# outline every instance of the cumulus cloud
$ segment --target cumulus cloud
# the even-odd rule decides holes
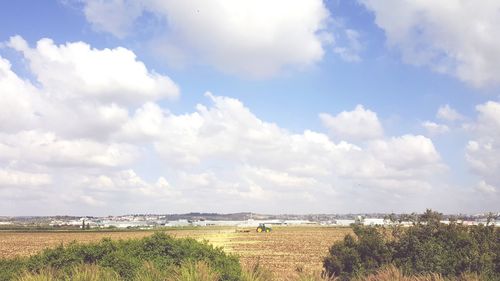
[[[132,117],[122,124],[122,128],[116,133],[116,137],[120,139],[125,139],[131,141],[151,141],[159,137],[165,125],[165,116],[166,112],[158,104],[149,102],[136,109]]]
[[[156,101],[178,95],[178,87],[168,77],[152,72],[128,50],[123,48],[97,50],[82,42],[55,45],[50,39],[41,39],[33,49],[22,37],[14,36],[5,44],[21,53],[35,81],[21,78],[12,70],[10,62],[0,56],[0,165],[0,185],[2,189],[3,207],[13,209],[9,203],[12,198],[27,210],[33,210],[22,204],[35,199],[63,210],[78,211],[86,205],[105,208],[118,193],[137,194],[151,198],[165,194],[165,189],[170,190],[170,183],[161,175],[156,183],[150,183],[129,171],[127,180],[122,180],[125,173],[116,172],[136,165],[145,149],[136,145],[126,134],[125,125],[137,118],[138,113],[130,116],[131,109],[146,107]],[[99,175],[111,178],[117,187],[121,185],[122,191],[107,193],[105,189],[98,192],[88,192],[88,186],[80,185],[78,178],[93,178]],[[32,187],[43,186],[44,193]],[[19,192],[20,188],[24,188],[26,192]],[[127,200],[132,201],[133,194]]]
[[[16,187],[33,187],[47,185],[51,183],[51,176],[47,174],[41,173],[30,173],[8,169],[0,169],[0,188]]]
[[[258,78],[276,75],[286,67],[299,68],[307,67],[321,60],[324,54],[324,45],[331,41],[331,34],[326,30],[330,15],[322,0],[309,0],[249,1],[245,0],[231,1],[220,0],[206,1],[137,1],[117,0],[113,1],[87,0],[85,3],[84,12],[87,19],[97,30],[106,31],[122,38],[127,33],[141,14],[149,13],[163,19],[166,31],[162,38],[156,38],[155,44],[161,44],[161,48],[155,47],[171,60],[177,61],[186,58],[194,62],[201,61],[212,65],[216,68],[225,72]]]
[[[37,109],[41,101],[39,97],[37,89],[29,82],[21,79],[12,71],[10,62],[0,56],[0,86],[1,92],[0,115],[0,132],[10,132],[18,130],[36,122],[37,118]]]
[[[457,111],[451,107],[447,104],[446,105],[439,107],[439,108],[436,114],[436,117],[444,121],[451,121],[451,122],[460,120],[464,119],[464,116],[463,116]]]
[[[146,101],[152,101],[164,98],[173,98],[179,95],[178,86],[168,77],[148,70],[142,62],[138,61],[135,54],[130,50],[120,47],[112,49],[95,49],[83,42],[76,42],[57,45],[50,39],[46,38],[39,40],[35,48],[30,48],[25,40],[19,36],[10,37],[8,46],[22,53],[29,64],[30,70],[35,76],[37,80],[51,96],[64,99],[94,99],[100,101],[129,104],[140,104]]]
[[[151,183],[146,181],[142,178],[132,169],[131,169],[117,171],[109,174],[104,174],[97,176],[87,176],[81,179],[79,184],[88,189],[103,192],[112,192],[129,193],[134,196],[141,196],[152,197],[163,200],[167,200],[179,195],[177,190],[173,189],[169,182],[163,177],[159,177],[156,182]]]
[[[466,146],[465,158],[472,172],[481,179],[475,188],[475,190],[487,195],[489,200],[498,205],[499,195],[496,188],[500,185],[500,176],[498,172],[500,169],[500,103],[492,101],[476,106],[478,113],[476,120],[466,126],[471,136],[471,138]]]
[[[483,180],[481,180],[476,187],[476,191],[477,190],[480,192],[487,194],[495,194],[496,192],[496,188],[493,186],[488,184]]]
[[[256,206],[265,206],[271,197],[276,204],[288,206],[284,200],[290,200],[298,209],[304,206],[304,198],[308,198],[306,202],[319,202],[324,194],[342,192],[339,186],[349,186],[354,189],[359,183],[370,190],[365,195],[370,196],[389,189],[396,193],[413,192],[433,185],[424,178],[431,178],[443,171],[444,166],[431,140],[422,136],[408,135],[386,139],[379,135],[377,139],[370,140],[366,145],[358,146],[344,141],[335,143],[327,135],[307,130],[302,133],[293,133],[275,124],[261,120],[239,101],[232,98],[220,97],[207,93],[214,106],[197,105],[197,112],[183,115],[165,114],[162,123],[164,127],[155,143],[156,149],[170,169],[180,169],[183,175],[177,183],[186,188],[190,187],[194,190],[215,190],[209,198],[231,198],[239,202],[251,198]],[[283,198],[287,196],[296,198]]]
[[[376,113],[368,109],[366,109],[361,105],[357,105],[355,109],[351,111],[344,111],[335,116],[325,113],[321,113],[319,116],[325,127],[327,127],[334,136],[336,138],[344,140],[362,140],[378,138],[383,135],[383,130]]]
[[[482,86],[500,83],[500,32],[498,28],[500,24],[500,1],[483,1],[479,4],[475,1],[404,1],[360,0],[364,5],[375,14],[375,23],[385,32],[388,45],[401,51],[404,61],[412,64],[428,66],[438,72],[451,74],[466,82],[476,86]]]
[[[428,121],[426,121],[422,123],[422,125],[427,131],[430,135],[436,135],[446,133],[450,131],[449,127],[448,126],[443,124],[439,124],[434,122]]]
[[[380,210],[381,203],[386,208],[401,210],[429,207],[426,197],[437,192],[440,186],[440,176],[446,168],[431,140],[421,135],[385,136],[377,114],[359,105],[353,110],[333,115],[323,115],[322,119],[332,132],[331,136],[311,130],[295,132],[259,118],[238,99],[206,94],[208,103],[198,104],[192,112],[177,115],[160,106],[157,96],[152,97],[138,90],[137,97],[125,98],[106,94],[116,88],[95,82],[95,86],[73,93],[73,81],[62,79],[60,85],[55,85],[57,72],[52,71],[42,74],[34,64],[52,66],[51,56],[39,54],[44,48],[31,48],[17,36],[10,44],[23,53],[37,83],[18,77],[5,59],[0,60],[0,94],[9,103],[0,103],[0,180],[1,184],[0,209],[5,213],[23,209],[31,210],[30,199],[61,212],[86,212],[92,209],[99,213],[207,211],[225,212],[249,210],[263,212],[339,212],[351,210],[353,204],[364,210]],[[82,48],[86,52],[97,52],[103,56],[114,56],[116,49],[96,50],[83,43],[59,45],[45,43],[58,59],[76,66],[83,62],[65,57],[65,48]],[[480,123],[495,122],[495,106],[477,107],[484,113]],[[80,76],[83,81],[92,81],[95,77],[88,73],[71,70],[69,76]],[[142,64],[135,58],[122,66],[134,68]],[[8,111],[8,106],[19,109],[19,114],[2,114],[3,110]],[[402,204],[399,198],[414,198],[413,204]],[[29,186],[42,188],[31,188],[29,192],[18,191]],[[153,72],[145,68],[143,79]],[[19,203],[14,206],[10,203],[13,197]],[[485,179],[487,184],[494,185],[490,180]]]
[[[137,156],[138,152],[136,148],[130,145],[117,143],[108,144],[84,139],[69,140],[60,138],[56,135],[49,132],[27,131],[23,131],[15,134],[4,134],[0,133],[0,160],[7,160],[23,161],[27,163],[35,163],[68,167],[69,166],[94,166],[113,167],[131,164]]]
[[[431,140],[421,135],[405,135],[400,137],[394,137],[389,140],[376,140],[370,143],[370,148],[373,153],[386,164],[401,169],[409,169],[417,167],[424,167],[428,165],[433,165],[439,161],[440,157],[435,148]]]

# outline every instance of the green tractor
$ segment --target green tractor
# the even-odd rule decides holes
[[[265,232],[271,232],[273,228],[265,226],[265,225],[266,224],[260,223],[256,230],[256,232],[260,233]]]

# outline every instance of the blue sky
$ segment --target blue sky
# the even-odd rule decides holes
[[[174,213],[191,211],[288,213],[400,212],[423,211],[427,206],[447,213],[499,211],[500,125],[500,75],[499,3],[492,2],[477,4],[472,1],[447,1],[440,3],[425,1],[305,1],[156,1],[96,0],[74,1],[6,1],[0,4],[0,132],[0,215],[47,214],[114,214],[136,212]]]

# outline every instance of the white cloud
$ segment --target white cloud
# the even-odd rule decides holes
[[[28,164],[33,163],[46,165],[65,166],[89,166],[116,167],[130,164],[134,161],[138,154],[138,150],[133,145],[116,143],[109,144],[83,139],[69,140],[60,138],[53,133],[48,132],[28,131],[23,131],[15,134],[4,134],[0,133],[0,160],[9,161],[22,161]]]
[[[47,174],[41,173],[29,173],[15,170],[7,169],[0,169],[0,188],[21,187],[33,187],[47,185],[51,183],[51,176]]]
[[[461,114],[447,104],[443,106],[440,106],[436,114],[436,117],[439,119],[446,121],[455,121],[462,120],[465,118]]]
[[[335,139],[325,134],[309,130],[294,132],[259,118],[238,99],[206,94],[211,104],[199,104],[193,112],[174,114],[160,106],[156,98],[144,97],[143,93],[131,104],[114,95],[102,97],[103,87],[88,88],[89,94],[71,93],[73,85],[65,87],[66,79],[54,87],[42,81],[57,81],[55,77],[39,78],[39,72],[30,68],[39,83],[23,80],[11,70],[9,63],[4,58],[0,63],[0,95],[9,103],[0,103],[0,169],[6,188],[0,189],[0,212],[35,210],[30,199],[53,209],[40,212],[93,212],[101,214],[136,212],[231,211],[285,212],[348,211],[354,206],[367,210],[386,208],[401,210],[429,207],[426,197],[442,190],[441,177],[445,167],[431,140],[417,135],[385,137],[376,113],[360,106],[331,117],[336,131]],[[487,104],[477,108],[483,113],[479,119],[484,126],[470,126],[482,132],[496,123],[496,104]],[[38,48],[30,49],[18,37],[17,48],[34,53],[40,52]],[[73,43],[47,48],[57,54]],[[402,204],[400,199],[412,196],[412,205]],[[478,147],[484,147],[489,139],[477,139]],[[21,187],[43,185],[43,188],[33,188],[25,193]],[[113,50],[103,51],[102,55],[115,55]],[[487,184],[497,186],[490,179],[484,179]],[[67,59],[77,65],[81,61]],[[27,56],[27,62],[31,64],[32,57]],[[82,80],[89,74],[82,72]],[[11,205],[14,197],[17,206]],[[124,64],[133,68],[138,65]],[[145,68],[144,73],[153,73]],[[49,71],[46,75],[57,75]]]
[[[96,0],[94,1],[86,1],[84,9],[84,14],[88,21],[92,23],[93,27],[98,31],[110,32],[116,36],[122,38],[126,36],[133,26],[133,21],[141,15],[143,8],[139,1],[116,0],[108,1]]]
[[[141,178],[132,168],[111,173],[107,175],[92,176],[83,178],[79,184],[89,189],[102,192],[111,192],[128,193],[134,196],[141,196],[152,197],[158,199],[165,200],[179,195],[178,191],[174,190],[167,180],[163,177],[159,177],[156,182],[150,183]]]
[[[163,19],[166,25],[161,27],[167,30],[164,38],[155,40],[155,44],[162,44],[163,48],[154,47],[163,51],[169,59],[177,61],[181,58],[187,58],[196,63],[200,61],[210,64],[225,72],[260,78],[276,75],[286,67],[301,68],[309,66],[321,60],[324,54],[324,45],[331,40],[331,36],[326,30],[330,15],[322,0],[290,0],[267,1],[263,0],[253,1],[244,0],[182,1],[134,1],[118,0],[112,1],[86,0],[84,10],[87,20],[98,30],[106,31],[120,37],[129,32],[134,21],[143,13],[150,13]]]
[[[121,130],[115,135],[119,138],[123,138],[129,140],[153,140],[160,136],[163,129],[165,125],[165,116],[166,112],[160,108],[158,104],[149,102],[144,104],[139,108],[135,112],[133,116],[125,123],[123,123]]]
[[[147,148],[136,146],[134,136],[128,136],[127,131],[138,130],[139,134],[146,134],[152,130],[151,118],[141,121],[141,109],[153,108],[161,111],[155,101],[165,97],[171,97],[177,93],[177,86],[166,77],[147,70],[144,64],[136,59],[134,53],[122,48],[97,50],[82,42],[55,46],[50,39],[41,39],[33,50],[21,37],[15,36],[6,44],[22,53],[36,82],[21,79],[12,69],[9,61],[0,57],[0,178],[0,209],[4,212],[31,213],[35,208],[30,207],[33,200],[50,207],[40,212],[63,212],[74,213],[80,210],[89,211],[88,206],[107,212],[118,209],[120,213],[129,211],[122,207],[141,196],[151,201],[150,205],[138,204],[138,209],[129,208],[135,210],[148,210],[154,205],[157,211],[160,205],[154,203],[178,195],[164,176],[159,176],[157,181],[152,183],[145,181],[130,168],[135,165]],[[141,106],[133,116],[129,116],[129,111],[137,105]],[[123,205],[112,203],[122,196]],[[92,184],[100,182],[99,188],[91,188]],[[31,187],[43,186],[43,191]],[[119,70],[113,74],[103,72]],[[12,205],[10,200],[15,200],[16,206]]]
[[[449,127],[448,126],[443,124],[439,124],[434,122],[428,121],[426,121],[422,123],[422,125],[427,131],[430,135],[434,135],[446,133],[450,131]]]
[[[345,142],[334,143],[327,135],[307,130],[300,134],[291,133],[275,124],[262,121],[239,101],[235,99],[207,94],[215,105],[209,107],[198,104],[196,112],[184,115],[164,115],[162,135],[155,141],[155,147],[171,170],[180,170],[183,176],[177,185],[194,190],[216,190],[210,198],[226,198],[238,202],[252,199],[255,206],[265,206],[271,197],[277,205],[282,205],[287,199],[298,208],[304,207],[304,201],[299,199],[302,195],[308,198],[308,204],[320,201],[325,192],[342,193],[347,197],[351,196],[335,186],[343,186],[353,188],[362,183],[364,187],[370,189],[364,196],[371,196],[390,188],[394,195],[433,185],[428,181],[445,170],[431,140],[422,136],[407,135],[388,139],[379,138],[368,142],[366,146],[358,146]]]
[[[476,123],[474,124],[474,128],[483,136],[490,139],[497,141],[500,137],[500,103],[493,101],[489,101],[485,103],[477,106],[476,105],[476,109],[479,113]]]
[[[361,105],[357,105],[353,111],[344,111],[335,116],[325,113],[321,113],[319,116],[324,125],[331,131],[335,138],[343,140],[362,140],[378,138],[383,135],[383,130],[376,113],[368,109],[366,109]]]
[[[389,165],[399,169],[411,169],[417,167],[425,167],[428,165],[433,165],[439,162],[440,157],[431,140],[421,135],[405,135],[400,137],[394,137],[389,140],[376,140],[370,143],[370,150],[381,160],[387,165]]]
[[[368,9],[374,12],[376,24],[385,31],[388,45],[401,51],[404,61],[418,65],[426,65],[439,72],[452,74],[462,80],[476,86],[481,86],[500,83],[500,31],[498,27],[500,23],[500,2],[494,0],[477,2],[456,0],[442,1],[404,1],[360,0]]]
[[[346,47],[337,46],[333,48],[334,52],[340,56],[344,60],[348,62],[360,62],[361,60],[360,53],[364,48],[363,44],[361,43],[360,36],[359,32],[351,29],[346,29],[347,30],[344,31],[347,43]]]
[[[56,132],[59,136],[70,137],[81,137],[106,138],[128,120],[128,109],[114,103],[97,102],[90,97],[75,99],[69,94],[54,98],[51,91],[42,87],[37,87],[28,80],[24,80],[17,76],[11,69],[8,61],[0,57],[0,89],[2,89],[2,103],[0,103],[0,131],[14,133],[25,130],[44,130]]]
[[[55,207],[86,210],[91,207],[98,212],[116,212],[176,210],[181,211],[217,211],[224,212],[250,210],[266,212],[300,211],[325,211],[330,201],[351,202],[362,192],[362,198],[377,198],[373,204],[363,202],[364,209],[377,209],[381,194],[387,194],[383,200],[393,207],[400,206],[394,198],[416,193],[425,196],[437,177],[443,170],[443,164],[431,141],[425,137],[409,135],[385,139],[380,131],[361,146],[342,141],[337,143],[324,134],[308,130],[301,133],[293,133],[272,123],[262,121],[237,99],[216,96],[206,93],[213,105],[197,105],[195,112],[177,115],[164,110],[155,103],[149,102],[140,107],[124,122],[120,121],[108,139],[96,139],[89,131],[86,138],[62,138],[55,132],[28,130],[0,134],[0,165],[40,170],[54,178],[43,198],[44,202],[58,200]],[[132,168],[139,163],[137,155],[152,143],[154,151],[148,151],[162,163],[144,163],[155,171],[162,170],[155,181],[146,181]],[[376,113],[357,107],[358,111],[377,121]],[[334,207],[339,211],[346,210],[350,207],[341,202]],[[421,207],[427,206],[426,201],[421,200]],[[142,144],[140,148],[130,143]],[[136,198],[143,198],[140,204]]]
[[[11,69],[11,64],[0,56],[0,88],[1,92],[0,113],[0,132],[11,132],[23,128],[36,121],[37,117],[37,108],[40,101],[37,90],[31,83],[20,79]]]
[[[25,40],[18,35],[10,38],[8,45],[12,48],[22,53],[27,60],[31,71],[47,93],[58,99],[70,99],[75,100],[84,99],[127,104],[139,104],[146,101],[152,101],[164,98],[173,98],[179,95],[178,86],[168,77],[148,70],[142,62],[138,61],[134,53],[127,49],[120,47],[113,49],[94,49],[84,42],[67,43],[63,45],[55,45],[51,39],[46,38],[38,41],[36,48],[30,48]]]
[[[483,180],[481,180],[476,187],[476,191],[477,190],[483,193],[488,194],[492,194],[496,193],[496,188],[493,186],[488,184]]]
[[[498,194],[495,187],[500,186],[500,174],[497,172],[500,171],[500,103],[490,101],[483,104],[476,106],[478,113],[476,120],[472,123],[466,126],[471,136],[471,140],[467,143],[465,158],[472,172],[479,176],[481,180],[475,189],[484,193],[497,196],[489,199],[498,199]]]

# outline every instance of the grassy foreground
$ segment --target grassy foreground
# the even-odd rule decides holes
[[[0,259],[0,281],[36,281],[40,280],[51,281],[79,280],[83,281],[104,280],[137,281],[141,280],[170,281],[175,280],[184,281],[223,281],[227,280],[256,281],[286,280],[307,281],[387,281],[391,280],[410,281],[469,281],[482,280],[493,281],[500,280],[500,230],[490,225],[469,227],[453,222],[447,225],[439,223],[439,215],[429,211],[416,220],[411,228],[389,227],[365,227],[358,225],[353,226],[353,236],[349,233],[341,240],[332,245],[327,256],[321,255],[316,256],[323,259],[323,270],[313,270],[300,266],[280,272],[272,270],[268,263],[261,263],[259,259],[252,264],[242,263],[240,257],[204,241],[200,242],[191,238],[175,238],[163,232],[159,232],[147,237],[124,240],[113,240],[107,237],[99,242],[85,243],[72,243],[44,250],[32,256]],[[260,236],[257,244],[270,249],[273,244],[275,250],[283,239],[275,240],[276,235]],[[296,247],[293,251],[306,261],[309,256],[301,254],[302,248]],[[246,242],[252,234],[246,233]],[[307,242],[306,248],[314,245]],[[262,256],[266,252],[258,252]]]
[[[82,244],[72,243],[68,245],[45,250],[38,254],[30,257],[0,260],[0,280],[27,281],[99,281],[209,281],[230,280],[253,281],[263,281],[280,280],[282,276],[273,275],[269,270],[264,268],[257,263],[247,268],[242,268],[237,257],[226,253],[220,248],[214,247],[205,242],[198,242],[191,238],[176,239],[163,233],[157,233],[151,236],[139,239],[122,240],[116,241],[105,239],[98,243]],[[394,266],[390,265],[366,276],[353,277],[352,280],[361,281],[387,281],[391,280],[410,281],[468,281],[483,280],[476,274],[464,274],[458,277],[447,278],[437,274],[425,274],[406,276]],[[295,272],[293,279],[286,280],[314,281],[341,280],[337,277],[328,278],[320,273],[312,274],[299,270]]]
[[[300,268],[307,272],[321,272],[323,265],[323,258],[328,254],[328,250],[334,242],[342,241],[345,235],[353,233],[351,228],[307,226],[288,226],[284,227],[275,227],[272,233],[257,233],[254,228],[214,227],[204,227],[171,229],[169,228],[160,230],[175,238],[192,238],[198,241],[206,240],[212,245],[223,248],[224,252],[238,256],[241,266],[245,268],[250,268],[258,262],[261,266],[270,270],[274,275],[277,281],[293,280],[296,275],[296,269]],[[37,254],[47,248],[54,248],[61,244],[67,245],[73,241],[80,243],[96,243],[105,238],[116,240],[140,239],[153,235],[154,231],[86,231],[75,232],[54,231],[46,232],[0,232],[0,259],[11,259],[17,257],[29,257]]]
[[[232,281],[241,280],[241,267],[237,256],[227,254],[220,248],[214,247],[206,242],[199,242],[191,238],[177,239],[163,233],[156,233],[151,236],[140,239],[120,240],[103,239],[100,243],[82,244],[72,243],[68,245],[45,250],[31,257],[0,260],[0,280],[4,281],[11,280],[19,280],[18,278],[41,278],[31,280],[76,280],[76,276],[97,274],[100,280],[143,280],[142,275],[156,272],[165,276],[172,276],[192,265],[200,266],[205,265],[217,274],[219,280],[227,280]],[[79,280],[94,280],[89,278]]]
[[[214,270],[205,262],[189,262],[172,271],[164,271],[157,269],[152,263],[145,263],[143,267],[137,273],[132,280],[137,281],[216,281],[223,280],[218,272]],[[13,280],[18,281],[121,281],[125,280],[120,275],[110,268],[101,267],[96,265],[87,265],[84,264],[74,267],[67,272],[61,274],[54,270],[49,269],[43,270],[39,273],[24,273]],[[354,281],[479,281],[483,279],[475,274],[464,274],[458,277],[446,278],[438,274],[427,274],[415,276],[406,276],[394,266],[390,266],[365,277],[360,277],[354,278]],[[242,271],[240,280],[245,281],[270,281],[274,280],[273,275],[268,271],[258,266]],[[316,275],[299,273],[295,281],[338,281],[339,278],[330,278],[322,277],[320,273]]]

